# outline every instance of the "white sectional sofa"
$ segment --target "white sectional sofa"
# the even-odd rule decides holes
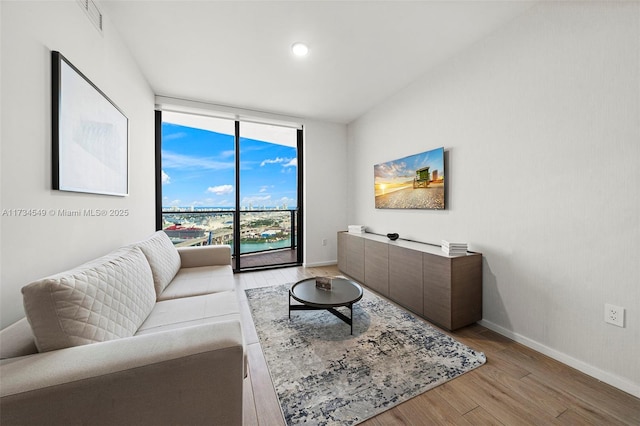
[[[175,425],[242,425],[242,388],[246,367],[246,358],[229,246],[175,248],[164,232],[159,231],[142,241],[123,247],[71,270],[32,282],[22,289],[26,317],[0,332],[0,424],[5,425]]]

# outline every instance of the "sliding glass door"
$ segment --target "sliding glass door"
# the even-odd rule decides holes
[[[297,129],[247,122],[240,122],[239,135],[239,189],[238,193],[240,245],[240,267],[268,266],[291,263],[297,263],[297,209],[298,205],[297,192],[298,174]]]
[[[302,144],[302,131],[296,128],[170,112],[157,112],[157,119],[157,223],[158,229],[163,229],[177,246],[228,244],[232,246],[235,270],[240,270],[300,264],[302,260],[301,245],[301,171],[298,165]]]

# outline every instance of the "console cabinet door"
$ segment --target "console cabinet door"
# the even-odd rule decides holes
[[[422,252],[417,251],[395,246],[389,244],[389,297],[405,307],[418,314],[423,316],[423,263]]]
[[[482,319],[482,256],[478,254],[462,257],[457,257],[452,259],[451,277],[451,304],[452,308],[451,319],[451,329],[455,329],[478,321]]]
[[[346,241],[348,237],[344,232],[338,232],[337,237],[337,243],[338,243],[337,247],[338,259],[338,268],[342,273],[347,273],[347,251],[346,246],[347,242]]]
[[[424,317],[436,324],[452,330],[451,323],[451,260],[450,258],[424,253],[424,260]]]
[[[389,279],[388,256],[389,244],[369,240],[365,240],[365,283],[367,287],[387,297],[389,296]]]
[[[346,263],[347,261],[346,273],[357,281],[364,283],[364,238],[350,235],[345,232],[346,240]]]

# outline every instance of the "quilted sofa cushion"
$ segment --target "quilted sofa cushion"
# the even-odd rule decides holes
[[[171,282],[181,267],[181,261],[179,253],[169,238],[164,231],[157,231],[148,238],[133,245],[139,247],[146,257],[151,267],[155,287],[156,297],[160,296],[164,290]]]
[[[140,249],[135,247],[125,247],[71,270],[35,281],[22,288],[23,300],[27,318],[31,326],[38,350],[42,352],[120,338],[134,335],[154,307],[156,298],[151,270],[146,258]]]

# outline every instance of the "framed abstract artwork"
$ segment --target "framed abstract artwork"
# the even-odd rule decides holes
[[[120,196],[128,196],[128,119],[116,105],[81,72],[60,53],[52,50],[52,188],[56,190]]]

